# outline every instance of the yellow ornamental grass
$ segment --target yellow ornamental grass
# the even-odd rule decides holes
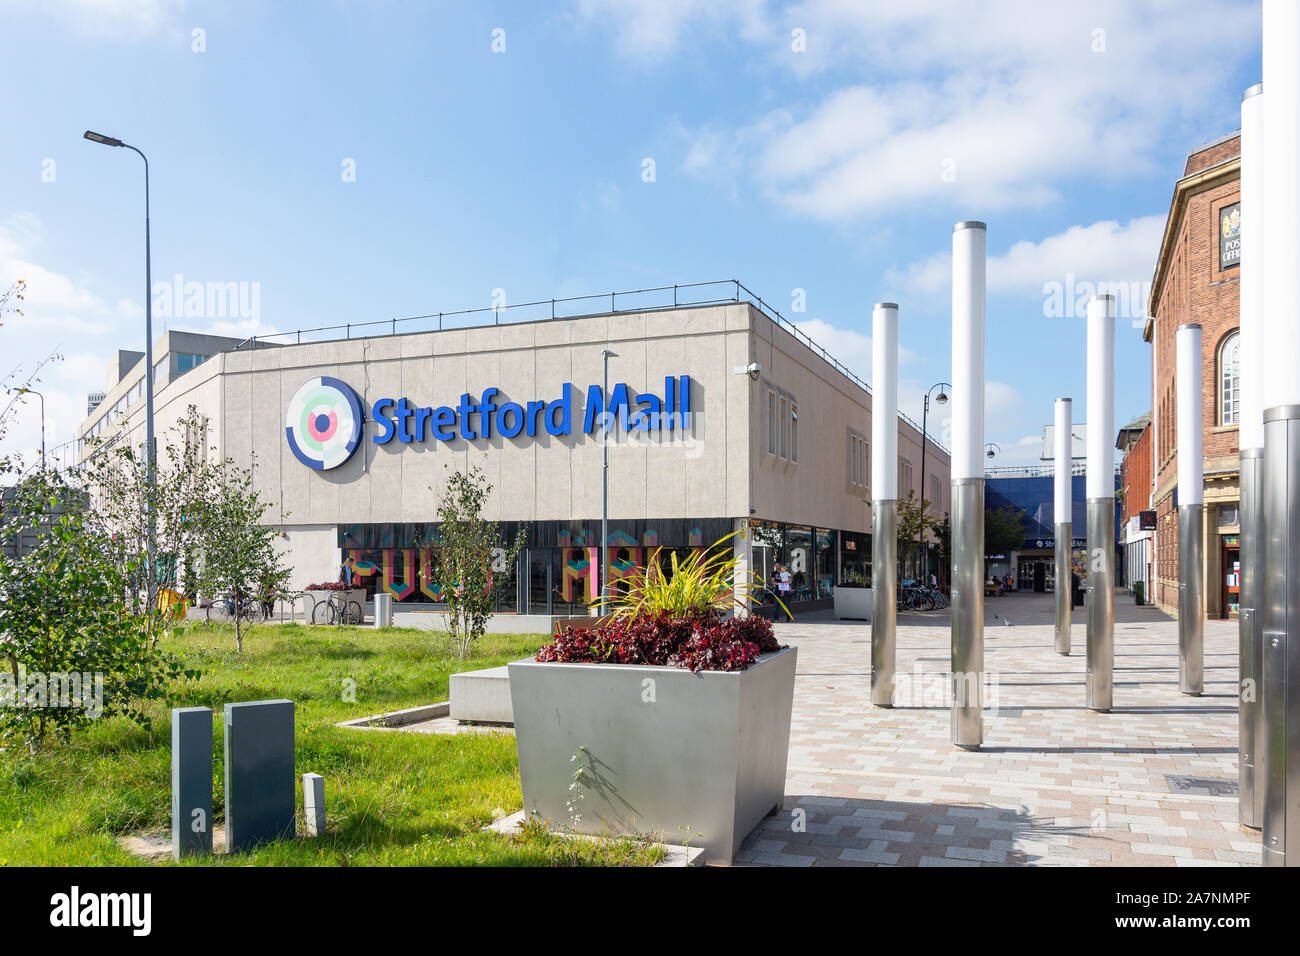
[[[671,573],[665,571],[661,557],[662,548],[657,548],[644,567],[621,579],[628,587],[626,593],[611,594],[596,603],[614,618],[627,619],[664,612],[685,616],[695,613],[747,608],[764,602],[753,593],[768,590],[766,582],[750,568],[745,571],[748,579],[738,583],[735,579],[739,560],[730,547],[720,547],[735,536],[735,532],[720,539],[707,549],[694,551],[682,561],[675,550],[668,553]],[[785,609],[783,602],[773,594],[773,599]]]

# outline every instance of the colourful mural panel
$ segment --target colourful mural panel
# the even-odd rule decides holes
[[[385,549],[383,553],[383,588],[392,595],[396,601],[402,601],[414,594],[417,588],[416,549]]]
[[[563,552],[563,578],[561,586],[561,599],[570,603],[589,603],[595,599],[595,573],[598,556],[598,548],[565,548]]]

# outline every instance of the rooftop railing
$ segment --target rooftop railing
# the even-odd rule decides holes
[[[627,314],[747,302],[753,305],[851,381],[869,393],[870,386],[777,310],[737,280],[731,279],[537,300],[494,307],[483,307],[333,325],[253,336],[239,343],[235,350],[266,344],[291,345],[353,338],[355,332],[364,337],[509,324],[520,322],[559,320],[613,314]],[[899,416],[919,434],[922,426],[900,411]],[[928,441],[946,454],[947,448],[927,433]],[[491,322],[481,321],[490,316]]]
[[[985,469],[985,477],[1052,477],[1055,473],[1055,467],[1053,463],[1043,465],[1020,465],[989,467]],[[1086,475],[1086,461],[1080,460],[1073,460],[1071,467],[1071,476],[1077,476]],[[1116,464],[1113,471],[1117,475],[1121,473],[1121,466]]]

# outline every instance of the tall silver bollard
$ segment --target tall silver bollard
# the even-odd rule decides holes
[[[1300,327],[1293,308],[1296,265],[1300,262],[1300,181],[1295,174],[1300,165],[1300,5],[1286,0],[1265,0],[1263,7],[1263,82],[1268,95],[1263,104],[1267,144],[1262,192],[1268,204],[1263,241],[1264,339],[1262,384],[1264,416],[1263,501],[1264,553],[1260,575],[1263,637],[1263,735],[1259,753],[1267,763],[1263,818],[1263,862],[1267,865],[1300,864],[1300,375]],[[1296,832],[1296,851],[1288,854],[1291,834]]]
[[[1180,582],[1179,587],[1179,683],[1182,694],[1198,696],[1203,692],[1204,603],[1205,595],[1203,461],[1203,411],[1202,326],[1191,323],[1179,326],[1176,332],[1177,432]]]
[[[957,223],[953,235],[952,338],[952,552],[951,651],[953,694],[951,706],[951,738],[955,747],[976,751],[982,744],[982,683],[984,675],[984,605],[983,582],[984,526],[984,439],[986,223],[975,221]]]
[[[1055,539],[1055,650],[1062,655],[1069,655],[1071,651],[1072,577],[1071,559],[1072,543],[1072,400],[1068,398],[1057,398],[1054,408],[1054,515]]]
[[[896,645],[898,417],[897,394],[898,308],[895,303],[877,303],[873,310],[872,436],[874,448],[872,459],[872,665],[871,692],[873,706],[892,707],[896,660]]]
[[[1262,819],[1264,761],[1259,756],[1261,710],[1258,705],[1262,651],[1259,611],[1259,594],[1263,533],[1261,521],[1262,462],[1264,439],[1262,392],[1263,254],[1262,231],[1267,209],[1263,197],[1263,110],[1262,83],[1245,90],[1242,101],[1241,165],[1242,257],[1239,269],[1240,320],[1239,513],[1239,734],[1239,823],[1258,829]]]
[[[1300,404],[1270,408],[1264,415],[1265,436],[1263,496],[1266,562],[1262,591],[1263,627],[1262,689],[1263,731],[1260,751],[1266,763],[1262,826],[1264,865],[1281,866],[1300,862],[1300,807],[1293,813],[1287,812],[1300,801],[1300,754],[1293,753],[1300,744],[1300,689],[1289,676],[1300,673],[1300,634],[1291,633],[1300,629],[1300,574],[1295,564],[1300,561]],[[1297,833],[1297,852],[1288,856],[1287,849],[1291,832]]]
[[[1112,436],[1114,432],[1114,357],[1115,301],[1112,295],[1092,296],[1087,307],[1087,453],[1086,502],[1088,595],[1087,602],[1086,694],[1088,710],[1110,712],[1113,696],[1114,614],[1115,493]]]

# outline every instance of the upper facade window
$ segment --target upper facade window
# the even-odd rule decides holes
[[[848,447],[849,461],[849,483],[856,488],[865,491],[869,490],[871,469],[870,448],[869,442],[864,438],[850,430]]]
[[[1240,341],[1238,333],[1234,331],[1224,339],[1220,346],[1217,363],[1218,375],[1218,404],[1220,425],[1239,425],[1239,395],[1240,391],[1239,362]]]
[[[798,403],[788,394],[769,388],[767,392],[766,423],[766,443],[768,455],[793,463],[798,461]]]
[[[204,355],[185,353],[177,353],[176,359],[177,371],[177,376],[182,375],[202,363],[208,357]]]

